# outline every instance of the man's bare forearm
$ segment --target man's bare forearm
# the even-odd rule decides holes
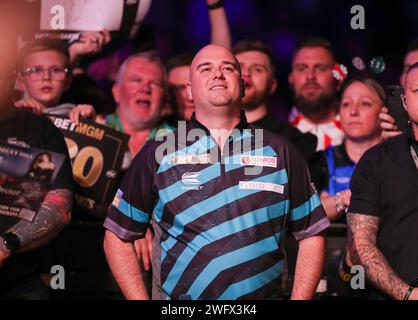
[[[25,251],[37,248],[47,243],[57,235],[70,220],[72,205],[72,192],[68,189],[57,189],[48,192],[40,208],[32,222],[21,220],[14,226],[7,231],[18,235],[20,242],[20,251]]]
[[[403,298],[409,287],[396,273],[391,267],[381,251],[377,248],[376,241],[379,222],[379,218],[374,216],[359,214],[348,213],[347,216],[350,258],[354,264],[358,264],[363,266],[365,270],[367,278],[375,285],[387,294],[394,298],[399,300]]]
[[[291,298],[293,300],[303,300],[312,299],[319,282],[322,272],[325,254],[325,235],[321,234],[299,241],[299,247],[293,288]]]
[[[127,300],[148,300],[149,297],[144,284],[138,259],[135,251],[134,244],[130,242],[125,242],[120,239],[113,233],[107,230],[105,234],[104,244],[104,248],[108,263],[115,279]]]
[[[211,43],[214,44],[223,46],[227,48],[231,48],[232,44],[230,30],[226,13],[224,7],[213,10],[209,10],[209,19],[211,27]],[[209,5],[217,2],[217,0],[207,0],[207,4]]]

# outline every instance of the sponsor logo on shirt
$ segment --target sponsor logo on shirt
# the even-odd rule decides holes
[[[252,156],[242,155],[241,158],[241,165],[259,166],[268,167],[272,167],[276,168],[278,162],[277,157],[271,156]]]
[[[117,208],[118,208],[119,205],[123,195],[122,189],[121,191],[119,188],[113,200],[112,205]]]
[[[186,185],[188,185],[183,187],[184,190],[201,190],[202,188],[202,186],[200,186],[201,182],[198,178],[201,173],[199,172],[187,172],[182,175],[182,183]]]
[[[339,177],[333,176],[333,178],[337,183],[342,184],[346,184],[350,182],[350,178],[348,177]]]
[[[276,193],[283,194],[284,190],[284,186],[279,184],[263,182],[251,181],[240,181],[239,184],[239,189],[251,189],[267,191],[271,191]]]
[[[174,164],[208,164],[211,162],[211,158],[210,154],[198,154],[196,155],[195,155],[173,156],[171,159],[171,163]]]

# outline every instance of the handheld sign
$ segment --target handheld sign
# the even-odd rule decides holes
[[[73,174],[76,185],[75,192],[75,210],[95,215],[101,217],[105,216],[109,205],[116,191],[116,184],[122,164],[123,156],[127,150],[128,136],[111,128],[86,120],[82,121],[77,125],[66,118],[49,114],[49,119],[53,122],[56,127],[60,129],[64,136],[67,144],[72,165]]]

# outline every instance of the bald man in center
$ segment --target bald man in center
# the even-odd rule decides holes
[[[151,223],[155,233],[153,245],[153,299],[195,300],[200,299],[282,299],[286,265],[284,241],[287,228],[299,242],[299,250],[291,299],[312,299],[322,272],[325,248],[324,230],[330,225],[304,162],[293,146],[281,136],[248,124],[241,106],[245,92],[239,64],[233,54],[226,48],[210,44],[199,51],[193,59],[187,93],[197,106],[190,122],[180,127],[163,141],[151,141],[138,153],[118,190],[104,224],[106,231],[104,247],[112,273],[127,299],[148,299],[133,245],[135,240],[143,237]]]

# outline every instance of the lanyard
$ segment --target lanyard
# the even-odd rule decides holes
[[[418,157],[416,152],[412,145],[410,145],[410,148],[411,154],[417,168],[418,170]]]

